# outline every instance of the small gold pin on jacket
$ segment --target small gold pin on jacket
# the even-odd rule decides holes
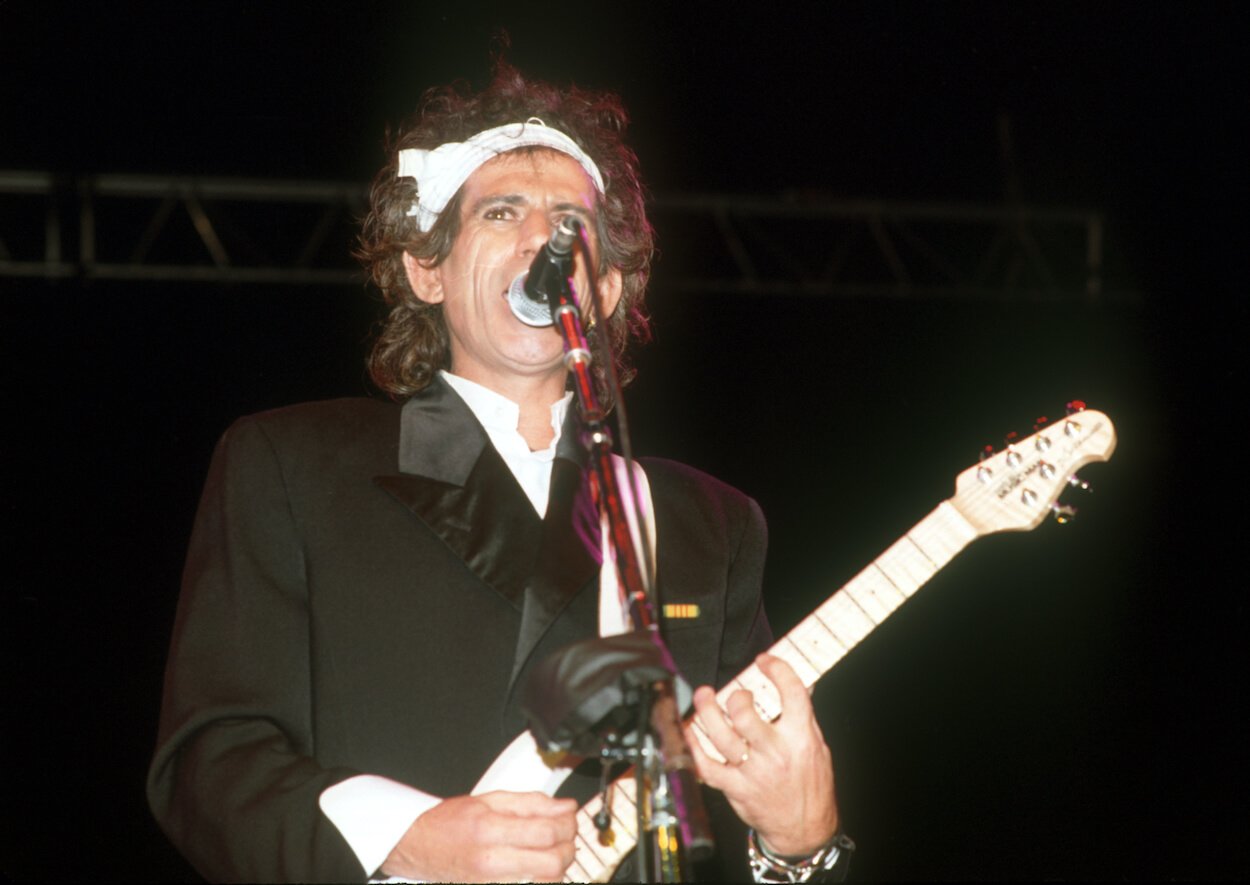
[[[663,604],[663,611],[664,617],[670,619],[694,619],[699,617],[700,612],[700,608],[698,604]]]

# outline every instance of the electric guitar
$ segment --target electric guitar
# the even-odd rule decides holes
[[[809,688],[968,544],[983,535],[1012,530],[1032,530],[1051,514],[1065,522],[1075,511],[1057,502],[1058,495],[1068,484],[1089,488],[1074,475],[1085,463],[1108,460],[1117,443],[1113,426],[1106,415],[1073,402],[1067,419],[1042,428],[958,474],[955,495],[942,503],[776,643],[769,652],[788,662]],[[575,860],[564,876],[567,882],[605,882],[636,844],[635,782],[631,771],[616,780],[610,792],[610,829],[602,835],[593,820],[602,808],[602,798],[597,796],[579,810]],[[717,692],[723,708],[731,694],[741,688],[752,692],[758,712],[767,722],[777,718],[781,711],[776,689],[754,664]],[[721,758],[695,726],[702,746],[715,759]]]

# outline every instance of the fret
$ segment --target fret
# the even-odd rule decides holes
[[[596,875],[593,875],[580,864],[575,853],[575,857],[570,866],[565,873],[563,881],[568,882],[590,882],[596,880]]]
[[[579,811],[577,820],[578,834],[586,839],[597,838],[598,831],[594,821],[594,817],[602,806],[601,796],[595,796],[584,805]]]
[[[843,588],[841,592],[848,594],[863,611],[877,624],[885,620],[906,598],[878,569],[870,566],[850,580]]]
[[[714,746],[696,716],[692,721],[694,733],[701,749],[714,761],[724,763],[724,758]]]
[[[978,536],[976,530],[954,507],[949,501],[945,501],[915,527],[908,535],[924,552],[933,563],[936,569],[944,566]]]
[[[909,597],[934,574],[936,570],[930,561],[920,552],[912,541],[905,536],[890,547],[877,559],[873,561],[873,566],[904,595]]]
[[[626,774],[617,779],[611,793],[610,811],[613,822],[613,838],[611,848],[615,860],[612,866],[613,870],[637,844],[637,808],[635,799],[637,785],[632,767]]]
[[[900,591],[909,596],[927,581],[957,553],[978,536],[977,532],[949,502],[944,502],[921,522],[884,552],[874,563]]]
[[[562,881],[569,882],[607,882],[614,871],[605,866],[586,849],[581,848],[585,841],[579,836],[575,843],[575,859],[565,873]]]
[[[779,694],[775,686],[756,665],[752,664],[717,694],[717,698],[723,708],[736,689],[742,688],[752,693],[756,710],[764,721],[771,721],[781,714],[781,704]]]
[[[831,669],[845,654],[847,650],[816,616],[809,616],[793,628],[785,637],[804,654],[805,658],[811,662],[821,675]],[[805,686],[810,687],[815,682],[804,679]]]
[[[612,864],[612,847],[603,845],[599,841],[599,833],[592,820],[592,834],[584,834],[579,830],[577,838],[585,850],[580,853],[580,861],[585,870],[595,876],[599,875],[598,871],[592,868],[592,864],[598,867],[600,871],[609,868]]]
[[[632,767],[628,772],[617,779],[611,793],[611,802],[610,811],[611,815],[629,839],[631,846],[636,840],[636,833],[637,811],[635,798],[637,785]]]
[[[785,661],[793,668],[805,686],[809,686],[815,683],[823,674],[827,668],[819,669],[813,660],[808,658],[802,649],[787,635],[773,646],[771,653]]]
[[[841,643],[845,647],[849,649],[856,645],[875,628],[876,624],[870,620],[861,607],[856,604],[850,597],[837,593],[818,608],[816,614],[820,620]]]

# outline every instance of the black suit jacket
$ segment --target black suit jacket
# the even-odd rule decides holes
[[[307,404],[241,419],[225,433],[215,452],[193,532],[170,653],[157,748],[148,781],[149,802],[166,833],[199,871],[214,880],[363,880],[367,874],[317,801],[325,788],[359,773],[380,774],[444,797],[467,793],[498,752],[525,726],[518,709],[518,690],[535,661],[573,641],[596,635],[599,567],[592,547],[578,540],[594,517],[585,495],[574,434],[565,434],[556,459],[548,517],[541,521],[464,402],[440,380],[402,406],[362,399]],[[696,602],[700,615],[667,631],[673,657],[690,684],[722,684],[744,668],[771,639],[759,596],[766,541],[762,516],[752,500],[705,475],[672,462],[647,460],[659,541],[657,573],[662,602]],[[739,874],[746,873],[738,844],[720,852]],[[726,807],[716,805],[712,818],[729,821]]]

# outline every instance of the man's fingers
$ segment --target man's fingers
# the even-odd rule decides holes
[[[734,730],[744,734],[755,730],[756,723],[764,724],[756,709],[753,694],[746,690],[739,690],[730,695],[727,701],[726,708],[727,715]]]
[[[557,799],[537,791],[525,792],[496,791],[481,794],[478,798],[494,811],[522,816],[554,817],[575,812],[578,806],[575,800],[565,798]]]
[[[505,814],[495,814],[489,820],[483,821],[483,831],[484,841],[521,848],[546,849],[566,843],[572,843],[576,835],[576,824],[572,817],[547,818],[521,817]]]
[[[540,793],[515,793],[500,792],[484,794],[480,798],[492,813],[479,823],[485,841],[522,848],[545,849],[565,843],[571,844],[576,835],[576,819],[577,803],[571,799],[554,799]]]
[[[782,711],[798,711],[811,708],[810,697],[807,689],[791,665],[783,659],[763,652],[757,657],[756,664],[777,689],[782,705]]]
[[[695,709],[700,712],[695,718],[712,747],[701,746],[713,760],[716,756],[708,750],[713,750],[725,760],[725,764],[735,764],[750,752],[749,742],[736,728],[716,701],[716,692],[705,686],[701,686],[695,692]],[[730,700],[731,706],[735,701],[735,697],[745,694],[747,707],[750,705],[750,692],[739,691]]]
[[[703,741],[710,740],[701,736],[702,732],[694,726],[690,725],[686,727],[687,742],[700,780],[707,785],[716,789],[724,789],[724,778],[730,767],[709,755],[705,748]]]

